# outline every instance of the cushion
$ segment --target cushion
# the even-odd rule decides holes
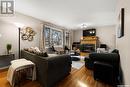
[[[38,47],[34,47],[34,52],[41,52],[39,48]]]
[[[29,50],[28,51],[32,53],[34,52],[32,47],[27,49]]]
[[[39,56],[46,57],[48,57],[48,56],[47,52],[42,52],[40,53],[35,53]]]
[[[28,51],[28,48],[24,48],[25,51]]]
[[[38,47],[32,47],[28,48],[24,48],[25,51],[28,51],[32,53],[40,53],[41,52]]]
[[[48,56],[47,52],[45,52],[43,51],[42,53],[38,47],[31,47],[29,48],[24,48],[25,51],[30,51],[28,52],[34,53],[40,56],[44,57],[48,57]]]
[[[106,52],[105,48],[97,48],[97,53],[105,53]]]

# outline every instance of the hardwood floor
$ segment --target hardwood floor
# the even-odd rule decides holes
[[[84,65],[82,68],[78,70],[76,69],[72,69],[71,73],[64,79],[57,84],[56,85],[55,87],[113,87],[111,86],[98,81],[95,81],[93,78],[92,71],[87,69],[87,67],[86,69]],[[6,79],[7,71],[8,70],[3,70],[1,71],[0,72],[0,87],[11,87]],[[21,87],[41,87],[39,83],[36,81],[27,81],[29,80],[25,81],[24,83],[21,83]]]

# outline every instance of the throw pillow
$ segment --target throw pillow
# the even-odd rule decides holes
[[[34,47],[34,52],[39,52],[37,53],[41,52],[39,48],[38,47]]]
[[[44,57],[48,57],[48,56],[47,52],[39,52],[41,53],[37,53],[37,55]]]
[[[32,53],[34,52],[32,47],[27,49],[29,50],[28,51]]]
[[[41,53],[41,52],[38,47],[29,47],[31,48],[26,49],[28,48],[24,48],[25,51],[29,51],[29,52],[37,54]]]
[[[28,48],[24,48],[25,51],[28,51]]]
[[[48,57],[48,56],[47,52],[44,52],[43,55],[43,57]]]
[[[97,48],[97,53],[105,53],[106,52],[105,48]]]

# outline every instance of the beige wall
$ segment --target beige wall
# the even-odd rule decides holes
[[[103,44],[107,44],[109,48],[114,49],[115,47],[115,38],[116,40],[115,33],[115,26],[104,26],[102,27],[97,27],[96,29],[96,33],[99,38],[99,41]],[[79,42],[81,37],[82,37],[82,30],[74,30],[73,34],[74,32],[73,37],[73,41],[75,42]]]
[[[34,40],[32,42],[26,41],[21,40],[21,48],[32,47],[30,46],[35,46],[39,47],[40,30],[42,29],[42,25],[41,27],[42,21],[36,19],[28,16],[23,15],[19,13],[16,14],[12,17],[0,17],[0,33],[2,36],[0,38],[0,54],[6,54],[6,44],[10,43],[11,45],[12,43],[12,52],[16,54],[15,56],[17,57],[18,53],[17,55],[18,51],[18,27],[17,27],[13,24],[16,22],[26,25],[24,26],[28,26],[32,28],[33,28],[33,29],[36,33],[35,37],[34,35]]]
[[[99,38],[100,43],[105,44],[107,44],[108,48],[113,49],[115,48],[116,40],[115,28],[114,24],[113,26],[109,26],[99,27],[96,28],[96,33]]]
[[[119,49],[121,61],[122,71],[123,69],[124,80],[125,84],[130,85],[130,66],[129,68],[130,64],[130,0],[118,0],[117,13],[117,17],[118,17],[120,9],[120,8],[124,7],[122,8],[125,8],[125,22],[124,35],[125,33],[124,37],[120,38],[117,38],[117,39],[116,42],[117,40],[116,45],[117,49]]]
[[[48,22],[42,21],[38,19],[19,13],[17,13],[13,16],[9,16],[3,17],[5,16],[0,16],[0,54],[5,54],[7,53],[6,48],[6,44],[10,43],[11,45],[12,43],[12,52],[15,53],[16,59],[18,56],[18,27],[14,24],[17,23],[24,24],[25,28],[27,26],[32,28],[36,33],[35,37],[34,35],[34,40],[30,42],[29,41],[21,40],[21,49],[30,47],[34,47],[36,46],[40,48],[45,48],[43,47],[44,45],[44,44],[41,39],[43,39],[41,35],[43,27],[43,25],[47,25],[55,28],[63,30],[64,29],[66,28],[59,26],[58,26],[54,24]]]
[[[73,42],[80,42],[80,40],[83,35],[82,34],[82,30],[74,30],[73,33]]]

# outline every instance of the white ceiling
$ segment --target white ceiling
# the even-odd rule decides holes
[[[93,28],[93,26],[97,26],[114,25],[115,23],[115,19],[116,21],[115,15],[116,1],[118,0],[15,0],[16,2],[15,7],[16,11],[22,13],[39,19],[45,21],[49,22],[65,27],[73,29],[79,28],[79,25],[83,23],[87,23],[91,25]]]

